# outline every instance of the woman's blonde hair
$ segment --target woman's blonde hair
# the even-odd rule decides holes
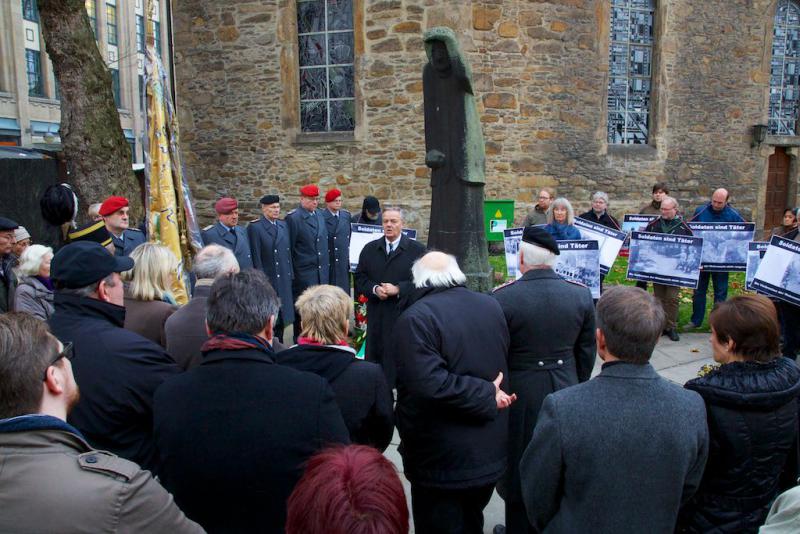
[[[21,255],[19,261],[19,265],[17,269],[18,273],[23,276],[34,276],[38,274],[44,257],[48,254],[53,255],[53,248],[37,244],[33,244],[26,248]]]
[[[121,274],[123,281],[129,282],[128,291],[130,296],[136,300],[146,301],[161,300],[169,292],[178,262],[173,253],[165,246],[153,243],[143,243],[135,248],[130,256],[135,262],[134,268]]]
[[[331,345],[336,344],[345,339],[347,335],[346,325],[353,313],[353,304],[350,297],[339,287],[328,285],[318,285],[307,288],[300,296],[295,304],[301,316],[301,336],[310,338],[319,343]]]

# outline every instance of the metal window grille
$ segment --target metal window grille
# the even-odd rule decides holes
[[[768,129],[769,133],[776,135],[797,135],[798,106],[800,105],[800,3],[789,0],[780,0],[777,7],[774,22],[770,82],[770,91]]]

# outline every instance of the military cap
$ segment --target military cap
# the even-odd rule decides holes
[[[556,255],[561,255],[556,241],[552,235],[539,226],[528,226],[523,229],[522,241],[527,243],[547,249]]]
[[[264,195],[260,200],[260,204],[263,205],[269,205],[273,204],[278,203],[280,202],[279,195],[270,194],[268,195]]]
[[[329,203],[340,197],[342,194],[340,190],[335,188],[328,191],[325,196],[325,201]]]
[[[238,203],[236,199],[228,197],[224,197],[217,201],[214,207],[215,211],[219,214],[229,214],[238,208]]]
[[[300,194],[307,197],[319,197],[319,187],[313,184],[309,184],[300,188]]]
[[[65,288],[81,288],[97,282],[111,274],[131,270],[134,265],[134,260],[125,256],[113,256],[102,246],[98,243],[87,241],[80,241],[63,246],[55,255],[52,261],[51,278]]]
[[[67,237],[69,242],[86,241],[95,242],[100,244],[103,246],[107,246],[112,240],[111,234],[107,229],[103,221],[100,221],[82,226],[75,230],[69,233]]]
[[[15,230],[20,226],[16,222],[10,219],[4,217],[0,217],[0,231],[10,231]]]
[[[123,208],[129,206],[129,202],[127,198],[119,196],[110,196],[102,203],[99,210],[99,214],[104,217],[110,215]]]

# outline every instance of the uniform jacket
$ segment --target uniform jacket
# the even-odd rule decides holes
[[[323,212],[327,227],[330,262],[329,284],[341,287],[349,296],[350,292],[350,270],[349,255],[351,227],[351,214],[346,210],[339,210],[337,218],[326,208]]]
[[[794,484],[796,480],[798,397],[800,393],[800,368],[789,358],[780,357],[767,363],[745,362],[731,362],[704,376],[687,382],[685,388],[700,393],[706,404],[711,442],[708,462],[698,491],[681,514],[680,529],[687,532],[756,532],[765,519],[772,501],[784,489],[779,482],[788,460],[792,467],[788,476]]]
[[[3,467],[0,472],[0,531],[20,533],[49,532],[135,533],[142,532],[202,533],[204,529],[187,518],[175,504],[172,497],[149,473],[135,464],[107,452],[94,450],[73,427],[52,416],[31,415],[0,420],[0,458]]]
[[[356,359],[354,351],[350,347],[302,344],[292,347],[275,355],[277,363],[302,371],[312,372],[326,379],[332,387],[352,442],[372,446],[383,452],[388,447],[394,430],[393,405],[393,398],[381,369],[377,364]]]
[[[285,325],[294,323],[294,300],[292,290],[293,270],[291,246],[287,224],[284,220],[276,220],[274,224],[262,216],[261,218],[250,223],[247,228],[247,233],[253,258],[254,267],[263,271],[267,276],[281,301],[281,315]]]
[[[467,488],[484,486],[495,483],[506,468],[508,424],[508,410],[497,410],[493,381],[501,371],[507,377],[506,357],[509,345],[509,335],[501,307],[492,297],[460,287],[433,289],[416,300],[398,319],[394,331],[393,341],[397,346],[397,392],[396,418],[401,440],[400,450],[405,474],[413,485],[444,488]],[[507,378],[501,388],[508,392]]]
[[[581,236],[580,231],[574,225],[568,224],[563,224],[552,222],[543,228],[557,240],[580,240]]]
[[[288,227],[294,272],[293,286],[295,299],[307,288],[313,285],[329,283],[330,269],[327,226],[321,211],[317,209],[312,213],[299,207],[287,214],[285,219]]]
[[[594,211],[590,209],[590,210],[580,215],[580,218],[589,221],[601,224],[607,227],[615,229],[620,231],[621,228],[618,221],[606,211],[599,217],[598,217]]]
[[[53,299],[53,291],[49,289],[39,280],[33,276],[27,276],[22,278],[17,286],[14,306],[14,310],[28,313],[36,317],[45,321],[49,319],[54,310]]]
[[[509,468],[500,487],[506,501],[521,501],[518,464],[531,438],[542,403],[548,394],[589,379],[596,359],[595,326],[595,311],[590,291],[586,287],[564,280],[551,269],[535,269],[527,272],[519,280],[496,289],[494,296],[502,307],[510,335],[510,345],[508,357],[510,391],[517,394],[518,399],[510,408],[509,453]]]
[[[524,226],[541,225],[547,225],[546,210],[540,208],[538,204],[526,215],[524,222]]]
[[[728,204],[725,205],[722,210],[718,211],[713,209],[710,202],[709,202],[701,206],[697,207],[691,219],[692,222],[743,222],[744,220],[737,210]]]
[[[110,451],[157,473],[152,432],[152,401],[155,390],[166,378],[181,372],[162,347],[133,332],[123,328],[125,312],[123,307],[93,299],[55,293],[55,312],[49,321],[52,333],[63,342],[71,341],[74,345],[73,371],[80,388],[81,398],[70,414],[68,421],[79,430],[94,447]]]
[[[231,232],[224,226],[218,222],[202,231],[202,239],[204,245],[215,244],[228,248],[233,252],[239,264],[240,270],[248,269],[253,267],[253,263],[250,246],[244,229],[237,225]]]
[[[8,312],[14,309],[14,304],[16,288],[18,281],[13,269],[14,256],[10,254],[4,257],[0,257],[0,313]]]
[[[168,319],[178,308],[177,306],[160,300],[150,301],[141,301],[126,296],[124,300],[125,310],[125,318],[124,327],[166,348],[165,324]]]
[[[131,253],[137,246],[146,242],[146,235],[138,229],[130,228],[123,231],[123,239],[118,238],[111,232],[111,236],[115,249],[115,256],[129,256]]]
[[[245,349],[241,350],[214,350],[206,353],[201,365],[165,382],[155,395],[155,431],[162,468],[160,477],[164,487],[172,493],[181,509],[210,532],[241,533],[261,532],[282,533],[286,514],[286,501],[301,475],[308,458],[328,444],[349,443],[349,437],[331,388],[323,378],[274,363],[271,351]]]
[[[690,228],[688,227],[680,216],[678,216],[668,221],[667,221],[659,217],[650,222],[645,228],[645,232],[660,233],[675,235],[692,236],[693,234]]]
[[[400,299],[410,294],[413,289],[411,270],[413,263],[426,252],[424,245],[405,236],[401,236],[399,244],[391,256],[387,256],[385,237],[367,243],[362,250],[355,275],[355,298],[363,294],[369,299],[367,303],[367,322],[366,359],[382,365],[390,388],[394,388],[396,372],[393,350],[395,337],[393,333],[394,324],[399,314],[398,303]],[[374,286],[386,282],[400,286],[400,295],[382,301],[373,292]]]
[[[624,532],[673,533],[680,506],[694,494],[700,481],[708,452],[708,432],[704,405],[700,396],[660,377],[650,364],[639,365],[623,362],[605,363],[600,374],[587,382],[555,392],[545,399],[532,439],[523,456],[520,466],[523,500],[531,523],[540,531],[546,533],[590,532],[599,534]]]

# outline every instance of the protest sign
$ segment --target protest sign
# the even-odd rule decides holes
[[[519,278],[521,275],[518,270],[518,254],[519,246],[524,228],[512,228],[503,231],[504,239],[505,258],[506,258],[507,273],[509,277]]]
[[[766,251],[769,244],[769,242],[756,241],[748,243],[747,268],[745,278],[745,288],[752,291],[751,283]]]
[[[381,225],[373,225],[357,223],[351,223],[351,233],[349,257],[350,271],[355,272],[361,252],[366,244],[377,239],[383,238],[383,230]],[[414,229],[404,229],[402,230],[402,234],[412,239],[416,239],[417,231]]]
[[[598,240],[567,240],[557,242],[560,253],[553,268],[555,272],[564,278],[578,283],[589,288],[594,299],[600,299],[600,258],[601,254]]]
[[[784,238],[773,236],[762,259],[750,286],[760,293],[786,301],[796,306],[800,306],[800,243]]]
[[[598,242],[599,250],[601,274],[605,275],[609,272],[627,236],[626,232],[619,230],[607,227],[601,224],[579,218],[575,218],[574,225],[580,232],[583,240],[594,240]]]
[[[633,231],[644,231],[647,225],[658,217],[658,215],[652,214],[626,214],[624,216],[621,230],[629,234]]]
[[[755,229],[755,223],[721,222],[708,223],[704,222],[689,222],[687,224],[695,236],[703,238],[703,254],[701,260],[701,267],[702,271],[719,272],[746,271],[747,259],[748,243],[752,241]]]
[[[696,288],[698,283],[703,244],[703,239],[698,237],[633,231],[631,235],[629,261],[627,279],[652,282],[672,286]]]

